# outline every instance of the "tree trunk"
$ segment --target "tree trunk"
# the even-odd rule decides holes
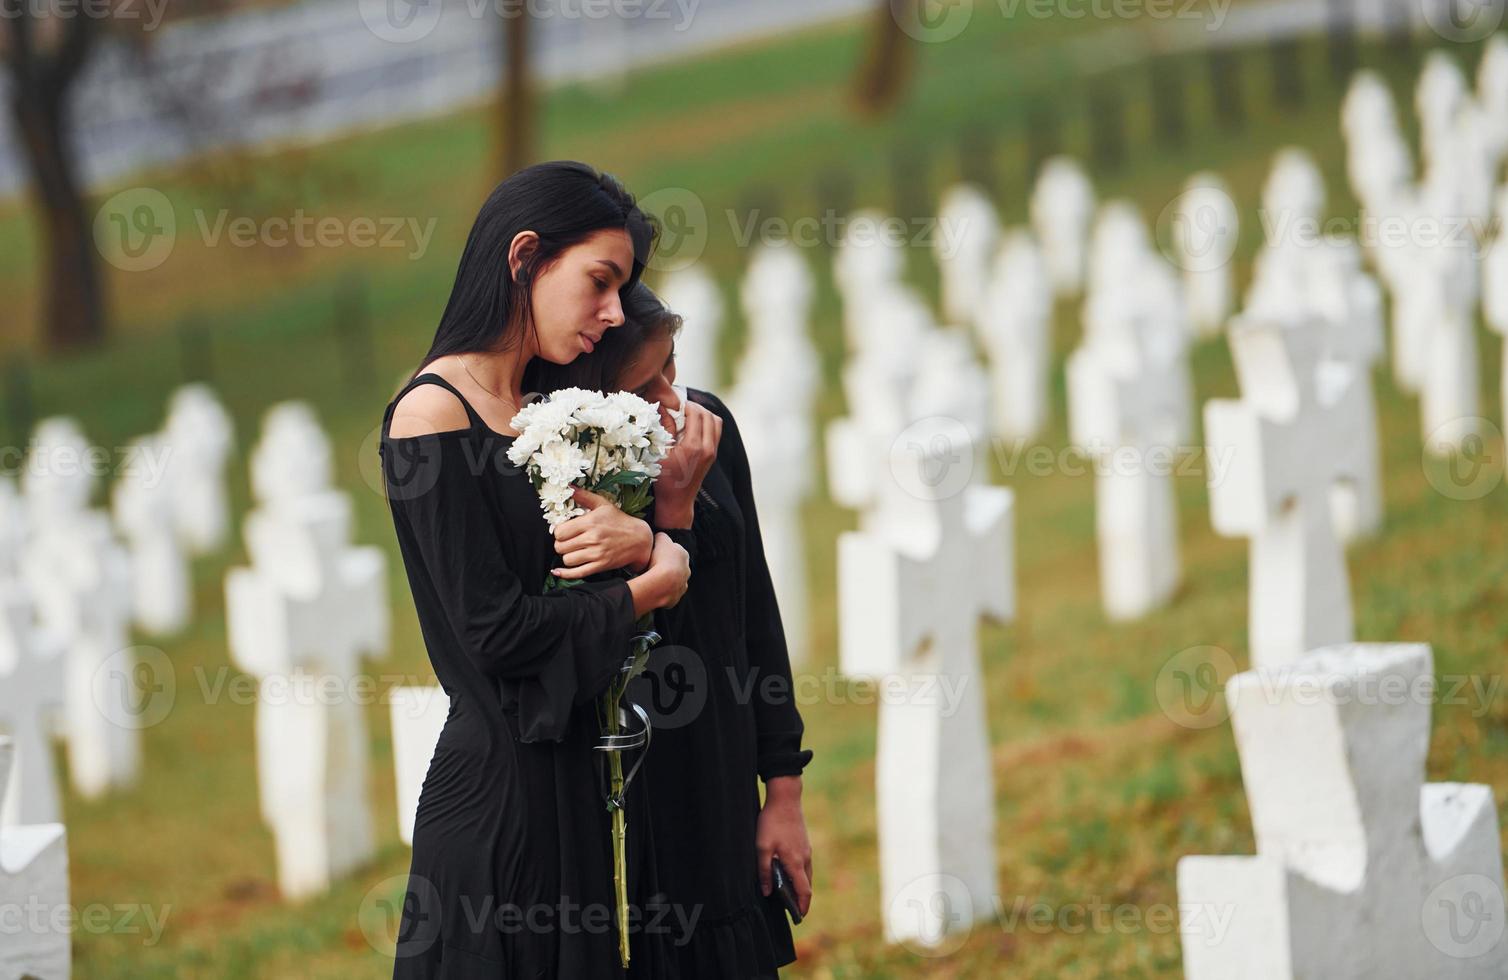
[[[904,90],[911,66],[911,46],[897,19],[899,8],[918,3],[922,0],[878,0],[869,49],[859,73],[855,94],[855,101],[860,111],[866,114],[881,114],[893,108]]]
[[[64,35],[54,50],[45,53],[34,48],[33,24],[17,3],[6,3],[4,9],[11,30],[7,55],[11,86],[11,113],[30,175],[29,192],[37,208],[45,258],[44,343],[51,350],[73,349],[98,343],[107,331],[103,289],[87,206],[67,141],[68,122],[67,93],[91,46],[92,27],[88,17],[79,16],[67,21]]]
[[[500,126],[498,131],[500,168],[504,177],[512,174],[534,162],[534,109],[529,58],[530,52],[531,18],[522,0],[504,0],[502,7],[505,59],[504,78],[499,100]]]
[[[14,124],[21,140],[31,177],[31,192],[39,215],[45,255],[45,342],[48,349],[59,350],[88,346],[99,342],[106,334],[103,294],[89,217],[66,141],[66,113],[61,92],[14,92],[12,107]]]

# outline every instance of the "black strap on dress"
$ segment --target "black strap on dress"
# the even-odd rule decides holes
[[[385,411],[382,429],[382,439],[386,440],[389,436],[392,415],[398,403],[413,389],[426,384],[435,384],[449,391],[459,399],[468,416],[471,428],[490,428],[462,394],[452,383],[436,373],[426,372],[411,379],[390,402]]]

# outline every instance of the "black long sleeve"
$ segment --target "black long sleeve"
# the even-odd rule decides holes
[[[444,433],[395,441],[387,459],[391,486],[403,486],[419,492],[389,491],[394,514],[408,523],[439,604],[463,652],[483,675],[516,683],[522,741],[555,740],[564,732],[570,708],[602,693],[626,657],[635,622],[632,596],[626,582],[617,580],[542,594],[543,580],[532,590],[505,561],[506,539],[519,534],[549,534],[540,512],[499,515],[480,490],[477,464],[462,433]],[[411,466],[404,481],[393,477]]]
[[[757,771],[763,780],[801,774],[812,757],[812,752],[801,748],[804,726],[796,701],[787,643],[773,584],[763,546],[747,454],[734,418],[722,400],[707,394],[708,406],[723,419],[724,425],[718,452],[719,463],[724,467],[746,524],[744,584],[746,597],[747,652],[754,675],[754,707],[757,729]]]

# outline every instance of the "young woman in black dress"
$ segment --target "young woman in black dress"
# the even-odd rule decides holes
[[[651,809],[659,884],[672,906],[700,910],[693,927],[676,932],[675,951],[682,978],[736,980],[771,977],[795,958],[790,923],[770,890],[771,857],[778,856],[792,879],[803,916],[811,901],[811,850],[800,802],[802,771],[812,754],[801,749],[803,724],[794,700],[787,647],[760,536],[747,457],[731,412],[715,395],[692,389],[686,398],[684,426],[655,486],[654,527],[687,545],[694,573],[686,597],[655,620],[665,639],[629,696],[647,709],[656,726],[639,791]],[[596,351],[563,366],[536,362],[525,385],[541,392],[572,386],[602,390],[629,390],[660,404],[665,415],[682,404],[675,388],[674,339],[681,320],[641,283],[625,294],[626,325],[605,338]],[[567,567],[578,561],[571,528],[563,524],[555,545]],[[763,807],[757,790],[760,778],[766,786]]]
[[[422,789],[394,971],[397,978],[620,978],[609,825],[594,744],[598,736],[595,701],[627,657],[637,616],[675,605],[687,587],[690,560],[682,547],[611,507],[598,508],[585,523],[633,577],[543,594],[547,572],[558,562],[530,480],[506,460],[511,420],[522,403],[521,378],[532,359],[567,364],[624,322],[620,294],[638,281],[654,232],[620,183],[581,164],[554,163],[528,168],[502,182],[483,205],[470,234],[434,343],[415,376],[387,408],[381,442],[386,489],[430,661],[450,700],[450,710]],[[673,978],[670,916],[658,904],[647,815],[630,792],[631,977]]]

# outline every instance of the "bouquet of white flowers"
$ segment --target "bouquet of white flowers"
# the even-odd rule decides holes
[[[661,423],[658,406],[626,391],[607,394],[570,387],[525,406],[510,422],[520,434],[508,451],[509,460],[526,471],[539,496],[545,519],[551,529],[586,511],[573,500],[573,490],[578,487],[606,496],[631,516],[642,517],[652,500],[650,488],[674,440]],[[647,748],[650,732],[648,715],[636,705],[628,705],[641,721],[641,731],[625,735],[627,716],[622,699],[630,681],[644,671],[650,649],[659,639],[645,616],[622,669],[599,703],[602,737],[596,749],[606,753],[609,765],[607,807],[611,814],[614,857],[614,887],[617,904],[621,962],[625,968],[630,963],[626,882],[626,824],[623,795],[643,759],[642,754],[625,779],[622,766],[623,751]],[[581,583],[549,576],[545,589],[570,587]]]
[[[603,393],[568,387],[526,406],[511,421],[520,434],[508,451],[509,460],[527,471],[540,497],[546,520],[551,528],[585,512],[572,498],[573,487],[581,487],[612,498],[625,512],[640,517],[650,502],[649,483],[660,474],[660,465],[674,440],[661,424],[658,406],[628,392]]]

